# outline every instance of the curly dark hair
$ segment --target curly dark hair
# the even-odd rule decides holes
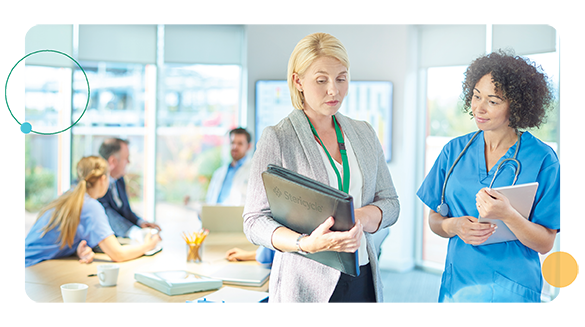
[[[471,109],[471,104],[474,88],[477,82],[484,76],[491,73],[495,89],[502,92],[504,99],[509,100],[509,107],[510,113],[509,126],[516,129],[538,128],[545,120],[547,111],[552,107],[553,95],[549,80],[541,67],[525,58],[504,52],[503,49],[475,59],[467,69],[464,77],[462,99],[464,103],[464,111],[473,116]]]

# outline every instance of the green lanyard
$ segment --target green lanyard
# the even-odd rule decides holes
[[[343,183],[342,183],[340,174],[331,156],[328,151],[319,137],[317,132],[307,116],[305,115],[311,127],[312,132],[316,136],[324,150],[337,176],[338,182],[338,186],[339,190],[348,193],[349,189],[350,177],[350,173],[348,160],[347,153],[342,133],[334,115],[333,118],[337,140],[342,158],[343,170]]]

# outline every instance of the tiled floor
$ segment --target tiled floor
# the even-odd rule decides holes
[[[436,273],[428,272],[418,269],[414,269],[410,271],[401,273],[384,270],[381,271],[382,279],[384,286],[384,302],[389,302],[394,303],[398,302],[415,303],[425,302],[436,303],[438,298],[441,275]]]

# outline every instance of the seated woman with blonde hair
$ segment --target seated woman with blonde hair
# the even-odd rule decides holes
[[[143,244],[123,246],[117,240],[110,226],[104,208],[96,199],[104,196],[108,189],[108,165],[104,159],[96,156],[89,156],[81,159],[77,165],[77,173],[79,182],[76,186],[47,205],[39,214],[38,218],[25,239],[25,267],[31,266],[45,260],[70,256],[76,253],[82,263],[91,263],[95,255],[92,248],[98,245],[115,262],[125,261],[139,257],[148,251],[153,249],[161,239],[158,235],[147,235]]]

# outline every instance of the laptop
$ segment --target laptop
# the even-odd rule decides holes
[[[244,206],[233,206],[211,205],[203,205],[201,211],[201,217],[202,228],[207,229],[211,232],[216,233],[243,233],[243,219],[242,217]]]
[[[255,264],[245,264],[231,263],[225,265],[208,276],[210,278],[223,280],[223,284],[245,286],[253,286],[258,287],[263,285],[270,275],[271,269]]]

